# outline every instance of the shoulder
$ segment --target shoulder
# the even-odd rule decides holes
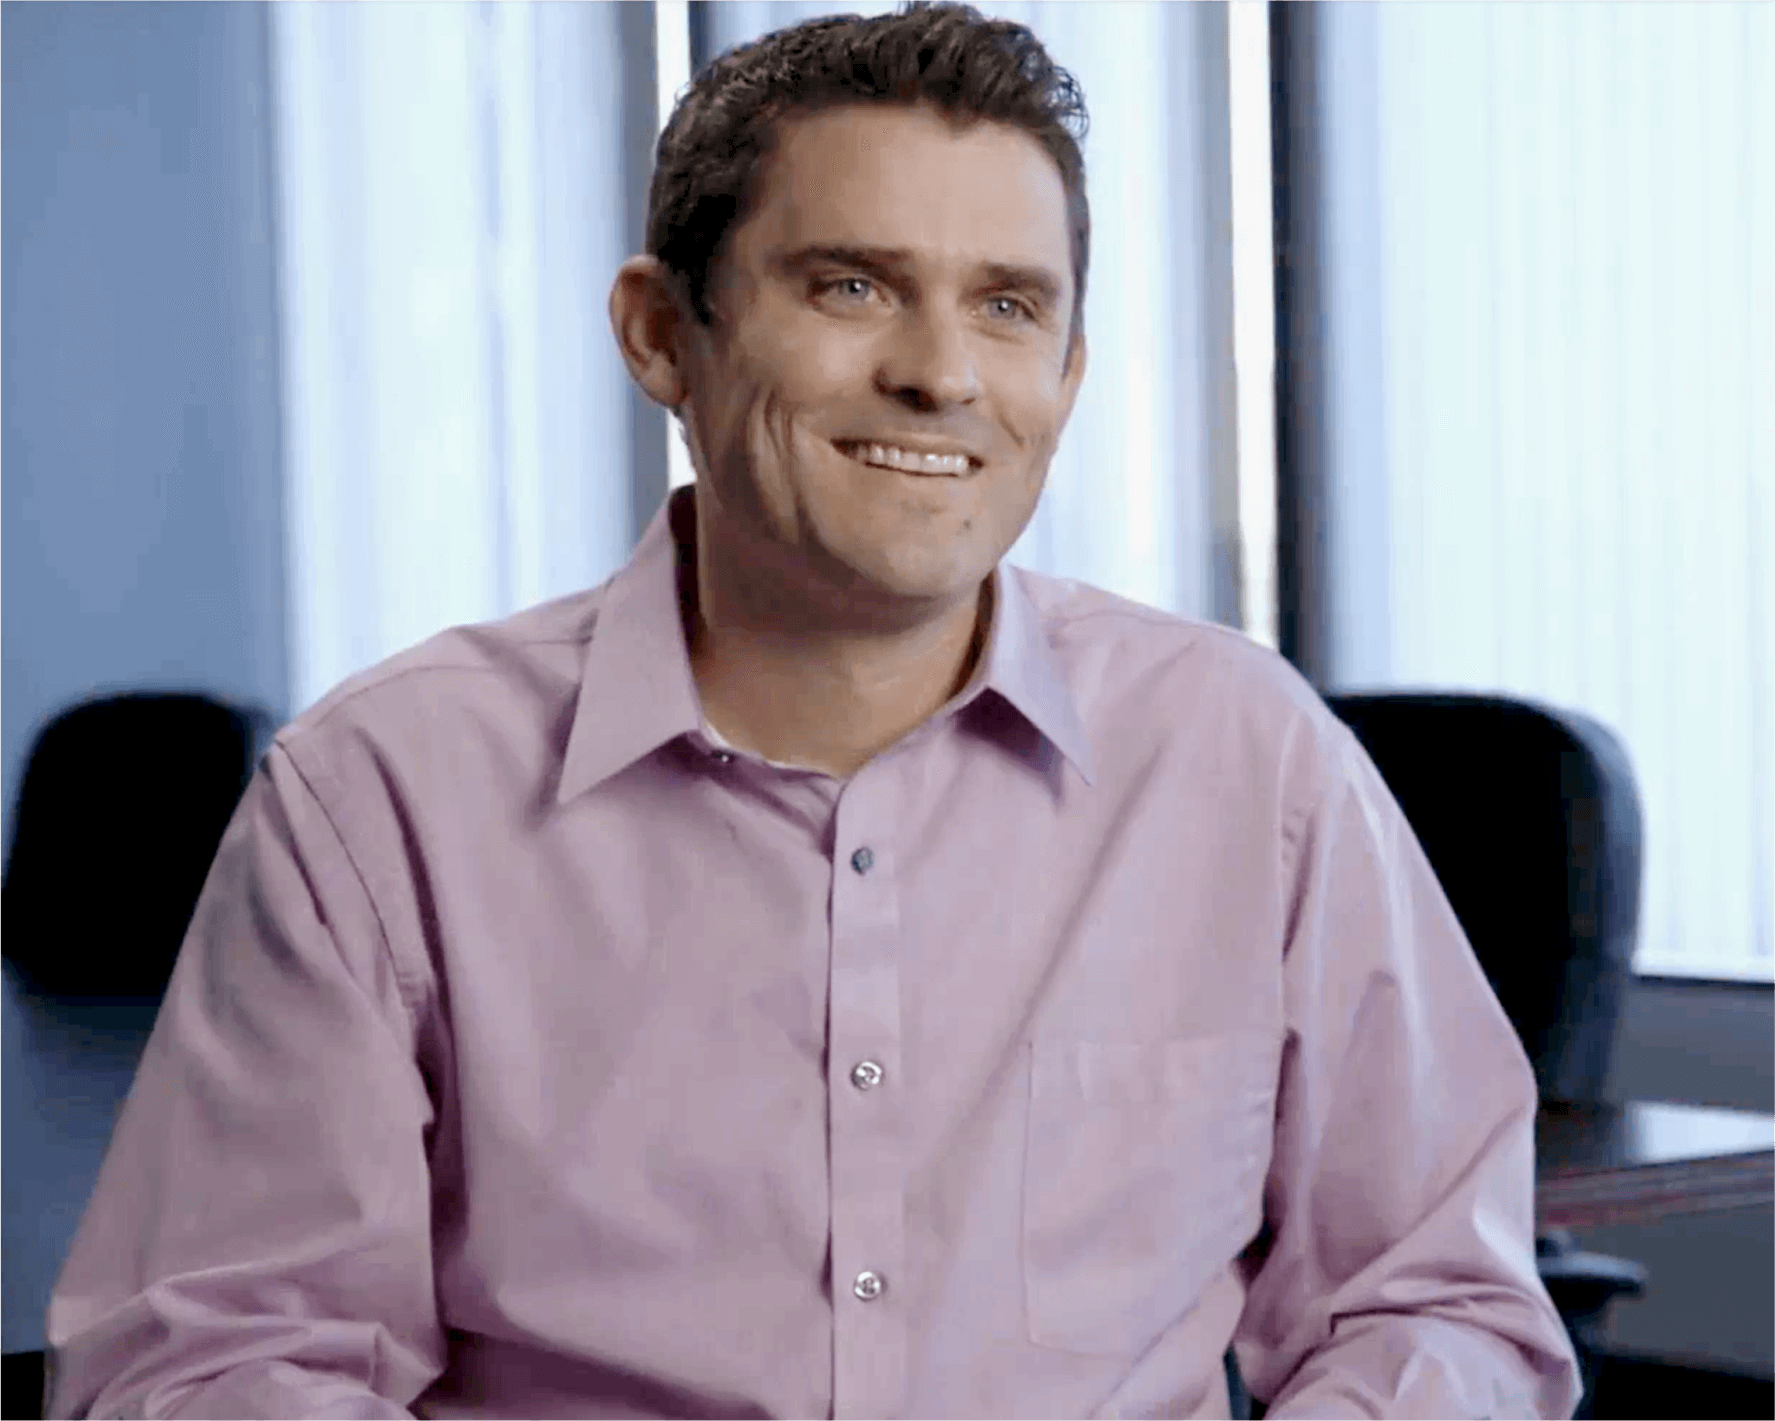
[[[1075,691],[1085,700],[1143,698],[1156,722],[1172,723],[1184,707],[1223,709],[1278,725],[1302,720],[1322,729],[1339,723],[1316,690],[1283,656],[1233,627],[1164,611],[1085,583],[1014,569]]]
[[[1293,804],[1318,796],[1330,779],[1347,773],[1352,737],[1315,688],[1282,655],[1235,628],[1162,610],[1084,583],[1012,568],[1030,600],[1094,744],[1176,755],[1237,775],[1246,786],[1271,785]]]
[[[547,734],[564,705],[570,708],[579,686],[586,645],[592,636],[609,583],[531,607],[503,619],[452,627],[346,678],[277,732],[276,743],[301,763],[328,760],[352,748],[396,754],[442,748],[474,739],[531,739]]]

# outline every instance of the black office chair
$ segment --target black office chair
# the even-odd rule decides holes
[[[1611,730],[1586,715],[1520,700],[1472,694],[1400,692],[1328,695],[1327,702],[1361,742],[1410,822],[1485,972],[1524,1044],[1543,1099],[1580,1103],[1601,1102],[1631,971],[1640,902],[1642,819],[1636,783],[1626,750]],[[1579,1251],[1568,1233],[1557,1229],[1536,1240],[1539,1272],[1570,1332],[1584,1372],[1585,1398],[1577,1417],[1589,1416],[1599,1335],[1612,1299],[1642,1292],[1647,1271],[1637,1262]]]
[[[0,941],[22,990],[71,1014],[90,998],[161,998],[221,836],[276,725],[266,711],[195,694],[135,693],[95,699],[63,711],[43,729],[32,748],[18,796],[12,845],[0,890]],[[0,1410],[8,1418],[41,1416],[44,1356],[35,1350],[0,1357]]]
[[[40,733],[30,754],[18,797],[12,845],[0,891],[4,953],[30,991],[54,997],[159,997],[164,988],[224,830],[275,727],[266,711],[197,694],[131,693],[90,700],[58,714]]]

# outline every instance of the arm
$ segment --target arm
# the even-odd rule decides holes
[[[49,1308],[50,1416],[220,1416],[397,1417],[443,1368],[444,1346],[433,1295],[426,1129],[432,1109],[416,1060],[413,1015],[374,908],[333,824],[285,751],[276,747],[253,779],[222,841],[129,1096]]]
[[[1287,1023],[1274,1152],[1265,1190],[1266,1231],[1245,1263],[1250,1292],[1234,1346],[1252,1395],[1269,1399],[1269,1417],[1570,1417],[1580,1396],[1576,1364],[1564,1327],[1537,1275],[1533,1239],[1535,1081],[1528,1060],[1405,820],[1366,755],[1339,726],[1329,757],[1334,772],[1291,838],[1294,870],[1284,975]]]

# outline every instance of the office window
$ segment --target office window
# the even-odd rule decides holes
[[[1646,822],[1640,972],[1768,981],[1775,975],[1775,289],[1775,9],[1761,4],[1335,6],[1322,14],[1316,100],[1323,119],[1326,523],[1323,582],[1330,602],[1319,678],[1342,689],[1395,685],[1503,691],[1586,710],[1623,736],[1639,779]]]
[[[486,620],[599,583],[621,565],[667,488],[665,417],[635,394],[610,333],[605,301],[618,264],[640,245],[649,155],[658,130],[653,5],[491,3],[487,0],[416,5],[370,0],[365,4],[271,6],[277,132],[293,711],[305,709],[340,680],[453,624]]]

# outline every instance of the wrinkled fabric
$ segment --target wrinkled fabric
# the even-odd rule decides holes
[[[1580,1394],[1572,1348],[1536,1272],[1532,1238],[1533,1073],[1407,825],[1363,751],[1287,663],[1237,634],[1006,566],[993,574],[990,630],[978,669],[949,705],[846,781],[732,751],[705,724],[686,652],[684,599],[693,595],[692,489],[662,508],[629,565],[605,585],[490,625],[455,629],[351,679],[278,733],[225,836],[48,1315],[52,1416],[1227,1416],[1226,1348],[1272,1416],[1570,1416]]]

